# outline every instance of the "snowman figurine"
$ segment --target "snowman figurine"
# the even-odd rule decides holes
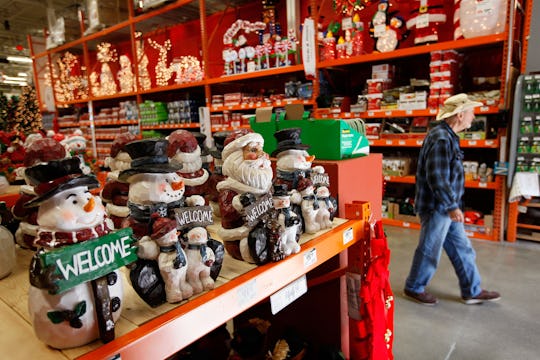
[[[194,227],[186,233],[187,241],[187,246],[186,253],[188,261],[187,278],[188,281],[191,285],[195,294],[201,293],[202,291],[214,289],[214,279],[210,276],[211,268],[215,260],[215,255],[212,249],[207,245],[208,239],[208,235],[207,230],[203,227]]]
[[[16,262],[15,242],[13,236],[9,230],[3,226],[0,226],[0,279],[1,279],[9,275],[13,270],[15,266]]]
[[[129,183],[128,201],[127,205],[130,211],[129,215],[123,222],[122,227],[132,227],[134,239],[140,240],[145,236],[151,236],[153,224],[159,217],[174,219],[175,214],[174,210],[187,205],[191,206],[204,205],[204,199],[196,194],[184,200],[185,184],[177,173],[181,168],[180,164],[169,162],[167,151],[169,144],[166,139],[145,139],[131,142],[125,145],[125,149],[132,159],[130,168],[119,173],[118,180]],[[147,304],[154,307],[166,302],[166,296],[165,283],[161,275],[158,262],[143,255],[139,257],[135,265],[130,272],[131,283],[136,292]]]
[[[89,189],[97,188],[99,184],[95,177],[82,174],[79,157],[56,160],[26,168],[25,175],[33,187],[37,196],[25,204],[26,207],[38,207],[37,218],[38,230],[34,244],[38,249],[30,268],[30,283],[28,301],[30,319],[37,337],[51,347],[61,349],[76,347],[89,343],[99,338],[106,342],[114,339],[114,324],[120,316],[123,296],[122,279],[117,270],[99,279],[80,283],[62,292],[56,293],[53,276],[48,269],[42,267],[38,255],[98,238],[108,234],[113,228],[105,214],[105,209],[99,197],[91,195]]]
[[[301,231],[300,224],[300,217],[290,209],[291,205],[289,196],[286,185],[282,184],[280,185],[274,185],[274,192],[272,197],[274,209],[278,212],[277,220],[280,228],[281,236],[279,244],[280,244],[280,249],[285,257],[300,251],[300,246],[298,242]]]

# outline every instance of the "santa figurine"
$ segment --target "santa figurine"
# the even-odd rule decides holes
[[[208,171],[202,167],[201,148],[194,134],[186,130],[176,130],[169,135],[168,139],[169,143],[168,154],[171,162],[181,164],[182,168],[178,171],[178,175],[181,177],[185,185],[185,196],[200,195],[206,198],[207,186],[206,184],[210,175]]]
[[[185,185],[183,181],[177,173],[183,165],[169,161],[167,154],[169,143],[166,139],[145,139],[131,142],[125,145],[124,149],[132,159],[130,168],[119,173],[118,180],[129,183],[128,201],[129,215],[124,221],[122,227],[132,227],[135,240],[139,240],[146,235],[150,236],[153,224],[159,217],[175,219],[175,214],[174,210],[187,204],[191,206],[204,205],[204,199],[200,196],[193,196],[184,200]],[[141,256],[130,272],[130,278],[134,289],[143,300],[151,306],[158,306],[166,301],[165,283],[160,273],[158,261],[144,258],[146,256]]]
[[[231,132],[226,131],[221,132],[217,132],[212,135],[214,139],[214,148],[210,149],[210,153],[213,159],[213,168],[207,183],[207,192],[208,196],[209,204],[212,208],[214,216],[220,217],[218,198],[219,193],[217,189],[217,184],[222,181],[226,178],[223,174],[222,169],[223,164],[222,155],[222,151],[224,146],[224,142],[227,137]]]
[[[103,188],[101,192],[101,197],[106,206],[107,213],[113,222],[115,229],[121,228],[123,220],[129,215],[129,209],[127,205],[129,186],[127,183],[118,181],[118,176],[120,172],[131,167],[131,156],[124,150],[125,145],[133,141],[137,140],[137,136],[128,132],[117,135],[111,145],[110,155],[105,160],[105,166],[110,168]]]
[[[437,42],[439,41],[439,34],[441,25],[445,23],[447,18],[444,8],[444,2],[441,0],[415,0],[410,16],[406,23],[408,29],[412,31],[412,35],[414,38],[414,44],[419,45]]]
[[[37,196],[24,205],[28,207],[38,207],[37,222],[39,226],[34,244],[38,249],[30,268],[30,284],[28,298],[29,315],[36,335],[41,341],[54,348],[62,349],[81,346],[100,338],[105,342],[114,339],[114,323],[120,317],[123,295],[122,278],[117,270],[99,279],[83,282],[62,292],[57,292],[54,277],[49,268],[41,265],[40,256],[48,252],[56,251],[85,242],[90,242],[109,233],[112,228],[99,197],[92,195],[88,190],[99,187],[99,183],[94,176],[82,175],[79,158],[75,157],[61,160],[54,160],[27,168],[25,174],[29,182],[33,187]],[[63,270],[71,277],[83,276],[74,270]],[[80,266],[90,272],[90,263]],[[89,254],[84,258],[89,261]]]
[[[221,217],[221,225],[218,231],[218,235],[224,241],[225,249],[232,257],[252,263],[260,263],[258,256],[267,257],[261,252],[266,250],[266,238],[256,239],[250,243],[247,238],[257,222],[248,222],[245,215],[247,208],[270,193],[273,174],[268,154],[263,151],[264,139],[260,134],[253,132],[249,129],[234,130],[226,139],[222,153],[223,163],[223,174],[228,178],[218,183],[217,188],[219,192],[219,202]]]
[[[12,209],[13,216],[20,221],[19,225],[15,233],[15,238],[17,243],[20,247],[35,250],[34,241],[38,229],[37,218],[38,208],[34,207],[30,208],[24,207],[24,204],[31,200],[36,196],[33,186],[30,185],[27,179],[25,179],[25,184],[20,186],[20,195]],[[52,138],[47,138],[41,137],[33,140],[29,145],[25,152],[24,165],[20,168],[23,172],[23,179],[26,168],[42,163],[46,163],[53,160],[60,160],[66,157],[66,151],[64,146]]]
[[[160,272],[165,284],[165,290],[167,302],[172,303],[176,303],[187,299],[193,295],[193,288],[187,281],[186,277],[188,267],[186,254],[182,248],[180,242],[175,219],[157,216],[152,226],[152,234],[149,236],[144,236],[139,242],[139,248],[138,255],[143,258],[157,260]]]

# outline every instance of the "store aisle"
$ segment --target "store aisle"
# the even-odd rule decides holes
[[[447,256],[443,255],[437,272],[427,290],[439,298],[439,303],[433,307],[422,305],[411,301],[403,297],[403,287],[417,242],[419,231],[387,226],[385,230],[388,238],[391,251],[391,283],[395,298],[395,325],[394,356],[396,360],[535,360],[540,359],[540,347],[538,343],[540,336],[540,243],[529,242],[507,243],[497,243],[480,240],[473,240],[484,289],[500,291],[502,297],[500,301],[478,305],[466,305],[460,302],[460,295],[456,277]]]

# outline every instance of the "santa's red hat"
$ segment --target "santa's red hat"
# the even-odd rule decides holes
[[[173,132],[169,135],[168,139],[169,143],[168,152],[168,156],[172,157],[179,152],[184,153],[193,153],[200,149],[198,142],[195,136],[189,131],[180,129]]]
[[[58,160],[62,159],[66,157],[66,151],[64,146],[57,141],[52,138],[41,138],[33,141],[26,150],[24,161],[24,166],[29,167],[37,164],[42,163],[48,162],[52,160]]]
[[[152,231],[151,238],[154,239],[158,239],[164,236],[170,232],[176,229],[176,224],[177,226],[176,220],[168,218],[160,217],[158,217],[154,222],[152,227]]]
[[[224,146],[222,153],[222,159],[224,160],[235,151],[244,149],[242,148],[250,143],[254,142],[259,144],[264,145],[264,141],[263,136],[259,134],[254,132],[250,129],[239,129],[234,131],[225,139]]]
[[[137,140],[137,136],[131,133],[127,132],[126,133],[122,133],[115,137],[115,138],[111,146],[110,156],[113,158],[117,156],[120,151],[123,151],[125,145],[133,141]]]

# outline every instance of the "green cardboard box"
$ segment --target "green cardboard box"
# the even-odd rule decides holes
[[[302,129],[301,134],[302,143],[310,145],[309,153],[316,156],[317,159],[326,160],[337,160],[368,155],[369,153],[369,143],[364,133],[353,128],[350,122],[339,119],[334,120],[324,119],[307,119],[303,120],[285,120],[277,122],[278,130],[289,128],[298,127]]]

